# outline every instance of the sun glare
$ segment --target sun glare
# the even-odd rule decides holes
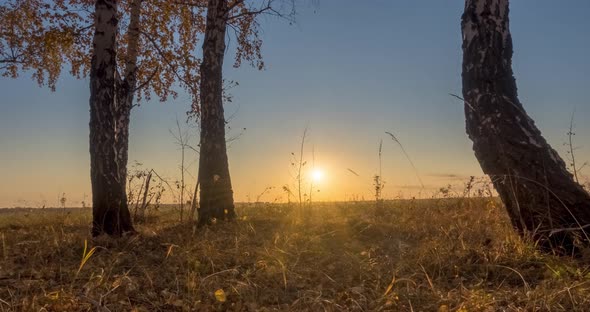
[[[311,173],[312,178],[315,183],[319,182],[323,179],[324,173],[321,169],[314,169]]]

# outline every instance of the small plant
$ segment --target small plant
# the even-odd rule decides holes
[[[82,257],[79,268],[76,274],[79,274],[82,269],[91,257],[95,252],[97,247],[96,246],[91,248],[90,250],[87,250],[88,246],[87,240],[85,240],[84,243],[84,248],[83,252]]]
[[[411,166],[420,184],[422,189],[424,189],[424,185],[416,167],[413,162],[409,155],[406,151],[403,145],[400,141],[393,133],[389,132],[384,132],[389,135],[394,142],[399,146],[405,157],[407,159]]]
[[[581,170],[589,163],[585,162],[578,168],[575,155],[575,151],[579,148],[574,146],[574,142],[573,137],[576,135],[575,130],[575,126],[574,121],[575,109],[572,113],[569,126],[569,130],[566,134],[568,138],[568,142],[563,145],[567,147],[566,156],[567,160],[568,158],[570,168],[576,182],[580,184],[578,175]]]
[[[448,184],[447,186],[439,188],[439,193],[442,197],[443,198],[451,198],[453,195],[452,190],[453,188],[451,184]]]
[[[282,190],[287,194],[287,199],[288,203],[291,203],[291,196],[296,197],[299,205],[298,214],[303,217],[310,218],[312,209],[313,199],[313,194],[321,192],[320,191],[315,183],[321,179],[322,171],[317,169],[315,166],[315,147],[312,147],[311,152],[311,167],[308,171],[308,162],[305,158],[305,145],[308,138],[308,126],[304,129],[299,148],[299,152],[297,155],[293,152],[291,153],[290,170],[291,176],[294,181],[293,189],[287,185],[283,186]]]
[[[287,184],[282,187],[283,193],[284,191],[287,197],[287,202],[290,206],[291,202],[291,196],[293,196],[293,193]]]
[[[373,182],[375,190],[375,196],[377,212],[378,211],[383,208],[383,206],[382,191],[384,187],[384,183],[382,179],[382,151],[383,141],[381,140],[380,139],[378,152],[379,162],[379,174],[375,175],[373,178]]]
[[[300,208],[303,208],[303,182],[304,184],[303,169],[307,163],[304,159],[304,149],[305,143],[307,136],[308,129],[307,126],[304,130],[300,145],[300,149],[299,156],[296,160],[292,162],[292,165],[296,165],[297,170],[296,175],[297,189]],[[292,153],[292,156],[295,157],[295,153]]]
[[[87,205],[86,200],[87,196],[85,192],[83,195],[83,198],[81,202],[82,206],[82,208],[87,208]]]
[[[132,209],[135,222],[141,222],[145,221],[148,208],[156,210],[160,207],[163,195],[166,190],[166,186],[171,189],[170,185],[156,173],[156,171],[152,169],[149,170],[140,168],[142,164],[137,162],[133,165],[133,169],[128,175],[128,193],[127,195],[129,208]]]
[[[261,203],[261,199],[266,193],[275,188],[272,186],[268,186],[270,187],[266,187],[261,193],[257,195],[256,199],[255,204],[256,205]]]
[[[180,124],[178,118],[176,118],[176,131],[169,130],[170,133],[175,140],[175,144],[178,145],[180,151],[181,157],[181,161],[179,165],[180,175],[180,180],[176,181],[176,187],[179,192],[178,201],[179,214],[180,222],[183,222],[184,217],[185,203],[185,192],[187,188],[186,186],[185,175],[187,168],[185,161],[185,153],[187,148],[191,149],[196,150],[195,148],[191,147],[189,143],[191,138],[190,133],[187,129],[183,129]]]
[[[383,199],[382,199],[381,195],[383,187],[383,183],[380,175],[375,175],[373,178],[373,182],[375,190],[375,197],[377,204],[377,206],[379,206]]]
[[[304,149],[308,133],[308,128],[306,127],[303,132],[299,148],[299,152],[297,156],[293,151],[291,154],[291,174],[294,180],[298,203],[299,205],[297,213],[301,218],[304,214],[305,203],[308,201],[307,195],[305,192],[305,183],[304,170],[308,162],[304,158]]]
[[[65,191],[64,194],[63,192],[59,200],[59,201],[63,210],[64,208],[65,210],[67,201],[66,195]]]

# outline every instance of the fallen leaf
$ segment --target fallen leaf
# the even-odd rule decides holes
[[[220,302],[225,302],[227,300],[226,295],[223,289],[219,289],[215,291],[215,298]]]

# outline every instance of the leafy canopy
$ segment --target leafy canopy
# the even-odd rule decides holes
[[[70,74],[78,78],[84,78],[89,74],[94,27],[94,0],[58,0],[54,1],[32,0],[7,0],[0,2],[0,74],[5,77],[17,78],[23,73],[29,73],[38,84],[55,90],[57,82],[64,68],[68,68]],[[138,100],[149,99],[155,94],[161,101],[178,95],[175,86],[190,92],[193,99],[193,110],[197,111],[200,54],[200,40],[205,28],[207,0],[170,1],[166,0],[141,0],[136,76]],[[228,24],[235,33],[237,46],[234,66],[239,67],[244,60],[261,70],[264,66],[261,53],[262,42],[259,36],[259,26],[255,16],[271,10],[271,1],[259,3],[235,0],[228,3],[229,15]],[[119,79],[126,63],[132,56],[128,50],[131,33],[129,23],[133,0],[120,0],[118,10],[119,20],[117,48]]]

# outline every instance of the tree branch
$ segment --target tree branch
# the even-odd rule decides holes
[[[198,93],[197,91],[192,84],[188,83],[178,72],[175,65],[174,65],[170,62],[153,37],[149,34],[143,31],[139,32],[144,35],[150,42],[154,47],[163,60],[169,67],[177,78],[182,82],[190,89],[193,94],[192,95],[196,97]]]
[[[192,7],[202,8],[206,8],[208,7],[206,3],[203,3],[203,1],[198,1],[199,3],[190,2],[182,1],[174,1],[173,3],[175,4],[184,5]]]
[[[269,12],[273,14],[270,14],[276,16],[280,17],[284,17],[284,15],[274,9],[272,5],[273,1],[269,0],[270,1],[267,1],[265,6],[254,11],[246,10],[248,11],[244,12],[228,17],[226,21],[230,21],[238,19],[244,17],[249,16],[253,16],[263,14]],[[235,5],[230,7],[228,10],[234,9],[237,4]],[[239,2],[244,2],[242,1],[236,1]]]
[[[143,88],[150,83],[153,78],[159,70],[159,65],[158,65],[151,75],[148,78],[148,79],[134,89],[133,92],[135,92]]]

